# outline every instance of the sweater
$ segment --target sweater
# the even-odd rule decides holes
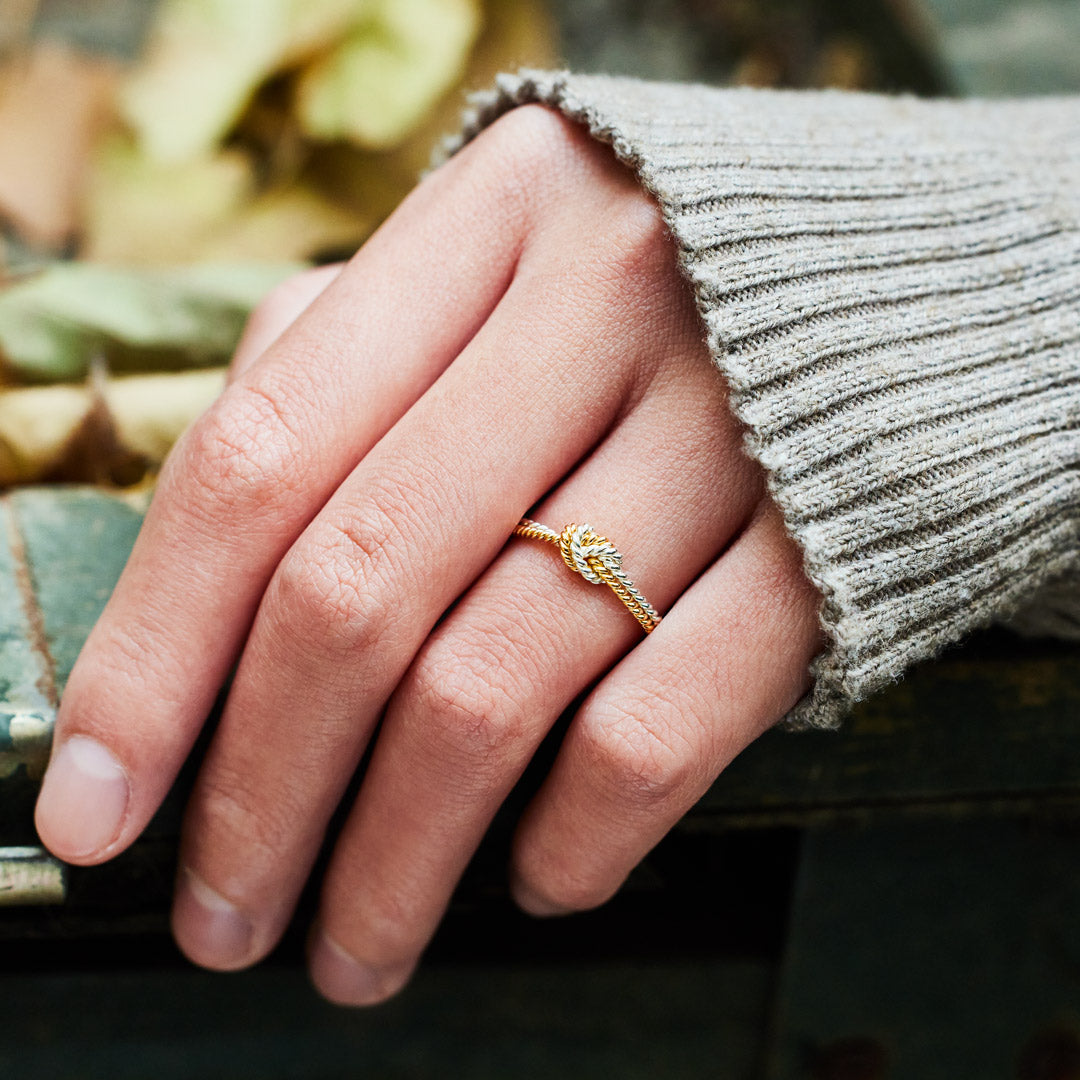
[[[785,720],[794,727],[834,727],[852,705],[976,627],[1006,619],[1022,631],[1080,638],[1080,156],[1080,100],[950,101],[855,93],[729,89],[525,70],[474,97],[461,131],[443,149],[450,154],[509,109],[533,101],[557,109],[609,145],[659,203],[701,317],[710,355],[729,383],[730,405],[745,426],[745,449],[763,466],[771,493],[822,597],[820,616],[826,647],[812,663],[812,687]]]

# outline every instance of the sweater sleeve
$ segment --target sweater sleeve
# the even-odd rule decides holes
[[[722,89],[563,73],[521,72],[479,96],[450,152],[515,105],[536,101],[558,109],[614,148],[660,204],[705,326],[710,354],[729,382],[731,405],[745,426],[747,450],[765,469],[771,494],[803,553],[806,572],[824,598],[820,616],[828,644],[812,665],[813,687],[787,719],[795,726],[834,727],[848,707],[977,626],[1013,617],[1023,630],[1080,636],[1080,179],[1080,100],[934,101],[851,93]]]

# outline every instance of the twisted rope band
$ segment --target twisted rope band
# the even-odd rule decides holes
[[[594,584],[607,584],[634,616],[648,634],[662,621],[660,616],[636,588],[621,568],[622,555],[608,539],[598,534],[587,524],[569,524],[560,533],[524,517],[514,529],[514,535],[541,540],[559,547],[563,560],[569,568]]]

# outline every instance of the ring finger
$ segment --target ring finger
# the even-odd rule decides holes
[[[325,879],[319,934],[312,940],[312,978],[328,998],[361,1005],[382,999],[402,986],[441,917],[457,881],[491,819],[551,726],[579,692],[641,639],[641,629],[611,591],[571,574],[555,550],[534,541],[515,540],[432,634],[391,699],[368,772]],[[587,520],[617,543],[626,560],[624,568],[647,598],[663,610],[727,544],[760,498],[759,473],[739,450],[739,432],[723,405],[723,386],[694,339],[663,364],[666,378],[534,513],[537,519],[554,527]]]

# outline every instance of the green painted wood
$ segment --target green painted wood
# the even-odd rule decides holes
[[[37,843],[31,820],[37,785],[47,760],[54,716],[55,690],[50,659],[43,644],[31,582],[26,569],[22,540],[8,498],[0,499],[0,847],[30,845]]]
[[[49,713],[54,703],[48,661],[34,644],[28,608],[33,602],[29,592],[30,583],[23,571],[22,543],[9,501],[6,497],[0,501],[0,698],[5,708],[5,715],[15,712]],[[0,718],[0,754],[9,747],[8,725]]]
[[[122,497],[92,488],[76,487],[46,487],[20,489],[7,496],[25,547],[26,557],[55,672],[57,692],[61,693],[82,645],[104,606],[125,563],[141,523],[145,497]]]
[[[32,819],[38,784],[48,757],[55,706],[78,652],[110,593],[130,551],[142,517],[140,502],[88,488],[21,489],[0,497],[0,846],[37,844]]]
[[[375,1011],[340,1010],[317,999],[301,971],[269,967],[233,976],[179,970],[0,977],[6,1035],[0,1044],[0,1075],[45,1080],[179,1080],[197,1076],[205,1080],[326,1080],[376,1076],[378,1080],[571,1078],[639,1080],[754,1080],[772,973],[764,963],[704,959],[679,963],[573,963],[506,966],[466,963],[423,969],[405,995]]]
[[[769,1080],[1061,1080],[1075,1076],[1080,1055],[1080,819],[914,820],[880,816],[868,825],[839,825],[807,832],[781,981],[775,1028],[775,1054],[767,1074]]]

